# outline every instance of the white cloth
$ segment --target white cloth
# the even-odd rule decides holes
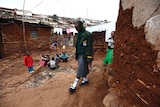
[[[56,64],[55,60],[51,60],[49,63],[50,64],[50,68],[56,68],[57,67]]]
[[[56,33],[62,35],[62,28],[54,28],[54,33]]]
[[[111,36],[108,40],[108,47],[113,49],[114,47],[114,41],[112,37]]]

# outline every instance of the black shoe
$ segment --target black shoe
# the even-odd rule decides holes
[[[84,85],[89,83],[89,81],[82,81],[80,84],[80,86]]]
[[[76,87],[74,90],[71,86],[69,89],[69,91],[71,94],[75,92],[76,91]]]

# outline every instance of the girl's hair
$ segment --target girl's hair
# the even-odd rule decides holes
[[[54,57],[52,57],[52,60],[54,60]]]
[[[24,53],[29,56],[31,54],[29,53],[31,52],[27,51]]]
[[[110,32],[113,33],[115,33],[115,31]]]

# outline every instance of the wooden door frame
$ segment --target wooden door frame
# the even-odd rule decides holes
[[[3,44],[2,33],[1,29],[0,28],[0,58],[3,58],[4,56],[4,51],[3,46],[4,48]]]

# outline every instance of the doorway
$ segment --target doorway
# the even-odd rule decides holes
[[[0,28],[0,59],[4,57],[4,53],[3,46],[2,33]]]

